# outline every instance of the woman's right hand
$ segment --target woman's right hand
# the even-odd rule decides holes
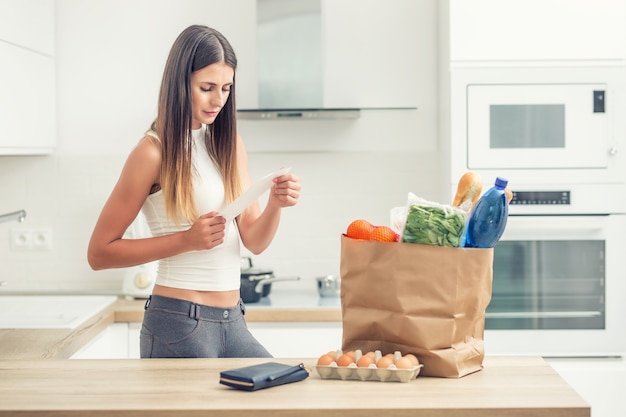
[[[213,211],[200,216],[189,229],[185,232],[186,238],[191,246],[195,250],[206,250],[211,249],[223,243],[225,237],[226,219],[217,212]]]

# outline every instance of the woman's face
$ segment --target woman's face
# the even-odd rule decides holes
[[[234,72],[233,68],[222,62],[212,64],[192,73],[191,78],[192,104],[192,129],[197,129],[201,127],[201,124],[212,124],[229,97],[230,92],[234,77]]]

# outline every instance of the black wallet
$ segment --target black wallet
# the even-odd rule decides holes
[[[304,380],[309,376],[309,371],[305,368],[303,362],[295,366],[272,362],[259,364],[220,372],[220,383],[231,387],[243,390],[252,391]]]

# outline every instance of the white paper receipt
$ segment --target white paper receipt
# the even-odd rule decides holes
[[[273,179],[289,172],[291,168],[284,168],[266,175],[263,177],[257,180],[243,193],[232,203],[223,210],[221,211],[221,215],[226,218],[227,222],[229,222],[239,215],[244,210],[265,192],[270,189],[273,184]]]

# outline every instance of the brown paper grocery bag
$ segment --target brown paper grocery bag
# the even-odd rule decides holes
[[[343,326],[342,349],[346,351],[359,349],[364,352],[379,350],[384,354],[396,351],[415,354],[424,366],[419,375],[457,378],[481,370],[484,357],[484,327],[485,311],[491,298],[493,262],[493,249],[457,248],[406,243],[387,243],[353,239],[341,235],[341,301]]]

